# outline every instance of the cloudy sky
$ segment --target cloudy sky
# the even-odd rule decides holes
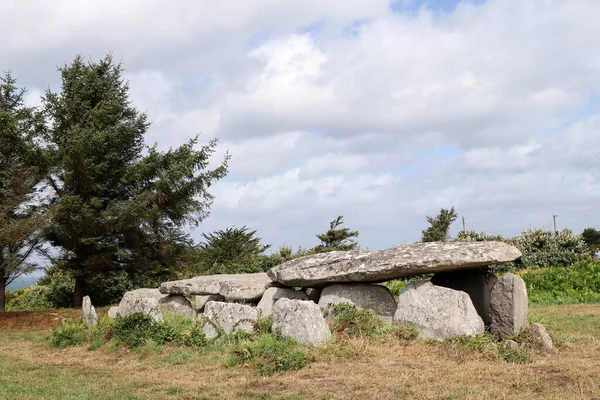
[[[360,232],[359,242],[362,248],[377,249],[419,240],[427,217],[453,205],[470,229],[513,236],[530,227],[552,228],[552,215],[556,213],[558,225],[580,232],[585,227],[600,225],[600,0],[491,0],[487,1],[423,0],[178,0],[78,1],[0,0],[0,70],[10,70],[28,92],[28,101],[35,103],[44,89],[60,90],[60,78],[56,68],[79,54],[96,61],[109,52],[124,65],[130,83],[132,101],[154,121],[146,139],[167,150],[200,132],[202,141],[220,137],[218,159],[228,150],[232,157],[229,176],[213,187],[215,200],[210,217],[192,234],[199,239],[202,232],[246,224],[275,249],[284,243],[293,247],[317,245],[316,233],[325,231],[331,219],[343,214],[346,226]],[[454,234],[462,227],[459,221],[453,227]]]

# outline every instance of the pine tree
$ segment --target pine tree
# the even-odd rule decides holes
[[[357,249],[359,244],[349,238],[358,237],[359,233],[356,231],[351,231],[347,228],[337,228],[343,224],[343,216],[338,216],[337,218],[330,222],[330,229],[325,233],[316,235],[321,242],[319,245],[312,249],[312,251],[318,253],[332,251],[343,251]]]
[[[183,229],[187,225],[197,225],[207,216],[213,197],[208,191],[213,182],[224,177],[227,172],[227,158],[216,169],[209,169],[209,159],[215,150],[216,140],[197,149],[197,137],[177,148],[162,153],[155,145],[149,148],[145,146],[144,136],[149,127],[146,115],[137,111],[130,103],[128,83],[122,78],[122,65],[114,63],[110,55],[97,62],[86,63],[79,55],[72,63],[61,68],[62,86],[59,92],[48,91],[42,99],[48,122],[43,138],[47,144],[46,159],[51,169],[45,178],[52,189],[52,223],[45,233],[49,242],[63,251],[62,267],[72,272],[75,278],[74,306],[79,306],[86,292],[86,283],[100,274],[125,270],[130,276],[143,275],[159,278],[166,276],[174,268],[182,251],[193,243]]]
[[[442,208],[439,215],[435,218],[427,216],[427,221],[430,225],[428,228],[422,231],[422,242],[444,242],[449,240],[449,231],[452,224],[458,217],[455,211],[454,206],[450,210]]]
[[[44,214],[34,200],[37,185],[41,178],[40,169],[35,165],[39,159],[32,141],[32,135],[39,120],[39,116],[34,109],[25,106],[23,100],[24,90],[16,88],[16,81],[8,72],[4,77],[0,77],[0,312],[5,311],[5,296],[6,286],[19,277],[35,270],[37,265],[28,262],[29,257],[41,244],[39,232],[44,222]]]

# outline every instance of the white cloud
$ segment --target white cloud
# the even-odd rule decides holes
[[[49,3],[26,0],[0,3],[0,35],[7,39],[0,49],[0,66],[13,72],[30,89],[28,103],[49,86],[56,91],[60,78],[54,69],[80,52],[97,60],[109,51],[124,62],[135,106],[148,113],[153,124],[148,138],[163,148],[176,145],[201,132],[201,139],[221,137],[216,159],[221,160],[227,149],[232,156],[229,176],[213,187],[216,197],[212,214],[202,226],[203,231],[246,224],[274,245],[315,245],[314,234],[325,230],[330,220],[343,213],[348,227],[361,231],[360,244],[374,248],[418,240],[427,216],[453,204],[466,219],[468,228],[514,235],[529,226],[548,225],[555,213],[560,223],[580,230],[595,223],[592,216],[600,212],[600,105],[594,103],[594,93],[600,93],[600,23],[600,3],[592,0],[491,0],[478,6],[461,1],[451,13],[441,13],[427,8],[394,14],[386,0],[364,1],[190,1],[58,1]]]

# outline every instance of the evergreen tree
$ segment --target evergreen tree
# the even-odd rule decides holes
[[[96,63],[87,63],[79,55],[72,63],[60,68],[62,85],[59,93],[48,90],[42,99],[48,122],[43,134],[46,150],[46,160],[51,169],[45,178],[52,190],[52,223],[45,233],[50,243],[63,251],[62,267],[72,272],[75,278],[74,305],[78,306],[87,292],[86,283],[103,274],[125,272],[136,279],[142,276],[159,278],[167,276],[176,265],[180,254],[193,243],[183,229],[186,224],[196,225],[207,216],[213,197],[207,190],[213,182],[224,177],[227,172],[227,159],[215,169],[208,169],[209,159],[215,150],[216,140],[197,149],[197,137],[177,148],[162,153],[155,145],[147,149],[144,143],[144,136],[149,127],[146,115],[137,111],[130,103],[128,83],[122,79],[122,65],[114,63],[112,57],[108,56]]]
[[[439,215],[435,218],[427,216],[427,221],[430,225],[428,228],[422,231],[422,242],[444,242],[449,240],[449,231],[452,224],[458,217],[455,211],[454,206],[450,210],[442,208]]]
[[[214,232],[202,235],[205,241],[198,246],[197,259],[197,268],[201,274],[254,272],[257,267],[261,270],[260,266],[261,262],[258,256],[262,255],[270,246],[261,244],[261,239],[254,236],[257,231],[250,231],[245,225],[241,228],[229,227],[224,230],[218,230]]]
[[[5,311],[5,296],[6,286],[19,277],[35,270],[36,266],[28,261],[29,256],[41,245],[39,232],[44,222],[44,215],[33,200],[36,192],[36,185],[40,182],[41,176],[40,170],[35,166],[39,159],[32,141],[32,134],[39,119],[34,109],[25,106],[23,102],[24,90],[16,88],[16,81],[8,72],[4,77],[0,77],[0,312]]]
[[[593,252],[596,248],[600,247],[600,231],[594,228],[585,228],[582,233],[581,236],[589,252]]]
[[[358,243],[350,239],[353,237],[358,237],[359,233],[356,231],[351,231],[347,228],[337,228],[343,224],[343,216],[338,216],[337,218],[330,222],[330,228],[326,233],[316,235],[321,242],[319,245],[312,249],[312,251],[317,253],[333,251],[344,251],[356,249],[358,248]]]

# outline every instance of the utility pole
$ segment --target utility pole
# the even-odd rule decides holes
[[[463,215],[462,219],[463,231],[465,234],[466,232],[465,219]]]
[[[556,219],[557,215],[553,215],[554,231],[555,235],[557,235],[557,230]]]

